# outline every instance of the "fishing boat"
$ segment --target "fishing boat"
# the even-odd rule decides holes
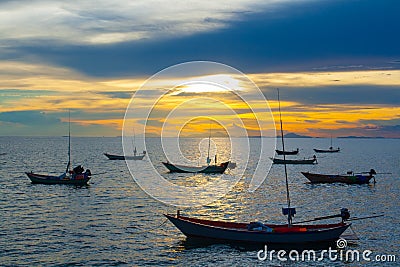
[[[89,169],[88,169],[83,173],[77,173],[72,170],[73,171],[67,172],[66,172],[58,176],[48,175],[38,174],[31,172],[26,172],[26,174],[33,184],[61,184],[82,185],[86,185],[90,179],[91,177],[91,173]],[[73,169],[80,167],[78,166]]]
[[[184,165],[172,164],[168,162],[162,162],[162,163],[170,172],[185,173],[215,173],[220,174],[224,173],[228,166],[230,162],[228,161],[229,162],[224,162],[218,165],[214,165],[194,166],[188,166]]]
[[[198,238],[223,241],[228,242],[235,242],[256,243],[272,245],[274,244],[287,245],[297,245],[312,244],[331,243],[338,239],[340,236],[351,224],[344,221],[338,223],[330,224],[310,224],[306,225],[280,224],[264,224],[260,222],[253,222],[243,223],[219,221],[207,220],[182,216],[178,211],[176,215],[169,214],[165,214],[166,218],[172,223],[186,236],[190,238]]]
[[[229,165],[232,169],[236,167],[236,163],[232,163],[231,166],[229,161],[220,163],[218,166],[217,161],[217,155],[214,156],[214,165],[211,165],[210,153],[211,135],[211,126],[210,124],[210,128],[208,140],[208,152],[206,162],[207,165],[199,166],[191,166],[175,164],[168,162],[170,161],[164,162],[161,163],[172,173],[176,172],[177,173],[195,173],[220,174],[224,173],[226,169],[227,169]]]
[[[166,218],[180,230],[185,236],[190,237],[212,240],[219,240],[231,242],[260,243],[264,244],[291,245],[297,245],[302,244],[315,245],[323,243],[330,243],[338,239],[340,236],[351,224],[346,221],[350,218],[350,213],[347,208],[342,208],[339,214],[316,218],[311,221],[341,217],[340,223],[326,224],[299,224],[292,221],[296,213],[296,209],[291,206],[287,170],[286,165],[284,163],[287,206],[282,208],[283,215],[287,217],[287,224],[265,224],[261,222],[229,222],[209,220],[194,218],[185,216],[181,216],[179,210],[175,215],[169,214],[165,214]],[[281,132],[283,148],[284,149],[282,122],[281,118]],[[278,92],[278,102],[279,100],[279,90]],[[279,113],[280,111],[280,103],[279,105]]]
[[[282,121],[281,119],[282,137],[281,135],[282,145],[283,150],[275,150],[278,155],[282,155],[284,156],[283,160],[282,158],[270,158],[273,162],[275,164],[317,164],[317,159],[315,155],[311,158],[295,159],[286,159],[285,155],[295,155],[299,153],[299,149],[297,147],[297,150],[289,151],[285,150],[283,143],[284,138],[283,135]],[[280,111],[280,101],[279,103],[279,113]],[[280,114],[280,120],[281,118],[281,112]]]
[[[143,151],[143,153],[137,156],[135,152],[133,156],[116,155],[107,153],[104,153],[104,154],[108,159],[113,160],[142,160],[145,156],[146,155],[146,151]]]
[[[315,155],[313,158],[307,159],[287,159],[271,158],[274,164],[317,164],[317,159]]]
[[[346,174],[336,175],[338,174],[319,174],[307,172],[300,172],[312,183],[335,183],[358,184],[368,184],[373,177],[375,183],[375,178],[374,176],[376,173],[374,169],[372,169],[368,172],[367,172],[356,174],[351,171]]]
[[[340,148],[335,149],[332,147],[330,147],[330,148],[326,150],[320,149],[313,149],[315,152],[320,153],[333,153],[340,152]]]
[[[135,134],[134,132],[133,139],[133,144],[134,148],[133,155],[118,155],[106,153],[103,153],[108,159],[113,160],[142,160],[145,156],[147,151],[143,150],[142,154],[138,154],[137,151],[137,149],[135,145]]]
[[[284,155],[282,154],[289,155],[297,155],[299,152],[299,148],[295,149],[297,150],[287,151],[279,150],[277,149],[275,150],[278,155]]]
[[[39,174],[31,172],[25,172],[28,177],[32,183],[37,184],[63,184],[82,185],[86,185],[91,177],[91,171],[88,169],[84,170],[84,169],[80,164],[71,170],[70,168],[71,164],[71,142],[70,119],[70,115],[69,117],[69,124],[68,147],[68,161],[67,166],[65,172],[57,176],[53,175],[49,175]]]
[[[331,143],[329,149],[313,149],[315,152],[320,153],[335,153],[340,152],[340,148],[338,147],[337,149],[333,148],[332,143],[332,135],[331,137]]]

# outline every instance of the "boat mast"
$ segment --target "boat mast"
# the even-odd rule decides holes
[[[69,111],[69,122],[68,127],[69,125],[68,130],[68,162],[66,170],[66,172],[67,174],[70,168],[71,160],[71,138],[70,121],[70,108]]]
[[[133,127],[133,140],[134,152],[134,156],[136,156],[137,152],[137,150],[135,144],[135,131]]]
[[[286,158],[285,153],[283,153],[284,165],[285,176],[286,188],[287,196],[286,194],[287,200],[288,214],[288,224],[289,228],[291,226],[292,218],[291,219],[292,216],[290,206],[290,196],[289,192],[288,179],[286,162]],[[280,124],[281,138],[283,151],[285,151],[285,149],[283,133],[282,119],[281,112],[280,104],[279,89],[277,89],[278,95],[278,104],[280,120]]]
[[[210,123],[209,131],[208,146],[208,153],[207,160],[207,164],[208,166],[211,162],[211,160],[209,156],[210,156],[210,147],[211,131],[211,121]]]

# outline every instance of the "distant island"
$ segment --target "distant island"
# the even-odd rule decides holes
[[[288,138],[314,138],[310,136],[301,135],[293,133],[288,133],[283,135],[285,136],[283,137]],[[278,138],[282,137],[280,136],[280,135],[276,137]]]
[[[386,137],[377,136],[379,137],[374,137],[358,136],[341,136],[343,137],[338,137],[336,138],[351,139],[383,139]]]

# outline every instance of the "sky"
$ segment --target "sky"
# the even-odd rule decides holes
[[[400,2],[395,0],[284,0],[158,1],[138,0],[92,1],[28,0],[6,1],[0,3],[0,136],[33,136],[66,135],[68,127],[68,110],[70,110],[73,134],[81,136],[121,136],[124,115],[130,100],[148,78],[160,71],[173,65],[191,61],[211,61],[229,65],[242,72],[256,84],[268,101],[274,116],[278,120],[276,88],[280,88],[282,111],[285,131],[317,137],[358,136],[400,138],[400,15]],[[159,135],[166,115],[174,106],[198,95],[217,98],[240,113],[240,118],[245,122],[242,126],[252,135],[259,134],[253,115],[244,104],[225,92],[186,88],[176,93],[168,94],[161,100],[148,125],[151,134]],[[181,107],[195,118],[190,124],[182,128],[187,136],[208,132],[207,110],[213,109],[218,114],[216,106],[193,106]],[[172,82],[164,80],[142,94],[135,95],[138,112],[148,104],[150,95],[164,91]],[[222,124],[239,127],[230,117],[219,114],[215,118]],[[245,91],[247,87],[229,76],[229,81]],[[144,117],[136,120],[137,125],[147,123]]]

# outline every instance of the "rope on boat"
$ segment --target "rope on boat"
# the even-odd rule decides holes
[[[152,231],[159,228],[165,224],[167,221],[168,223],[168,219],[165,219],[161,224],[155,227],[146,229],[146,231]]]
[[[375,215],[364,217],[357,217],[346,220],[348,221],[352,221],[366,219],[375,218],[384,216],[384,214],[378,214],[380,215]]]
[[[337,217],[342,217],[341,213],[336,215],[333,215],[321,217],[318,217],[313,219],[297,222],[292,223],[294,224],[298,224],[303,223],[316,221],[321,220],[329,219]],[[358,217],[345,219],[344,221],[351,221],[367,219],[380,217],[384,216],[384,214],[380,214],[378,215],[374,215],[363,217]]]

